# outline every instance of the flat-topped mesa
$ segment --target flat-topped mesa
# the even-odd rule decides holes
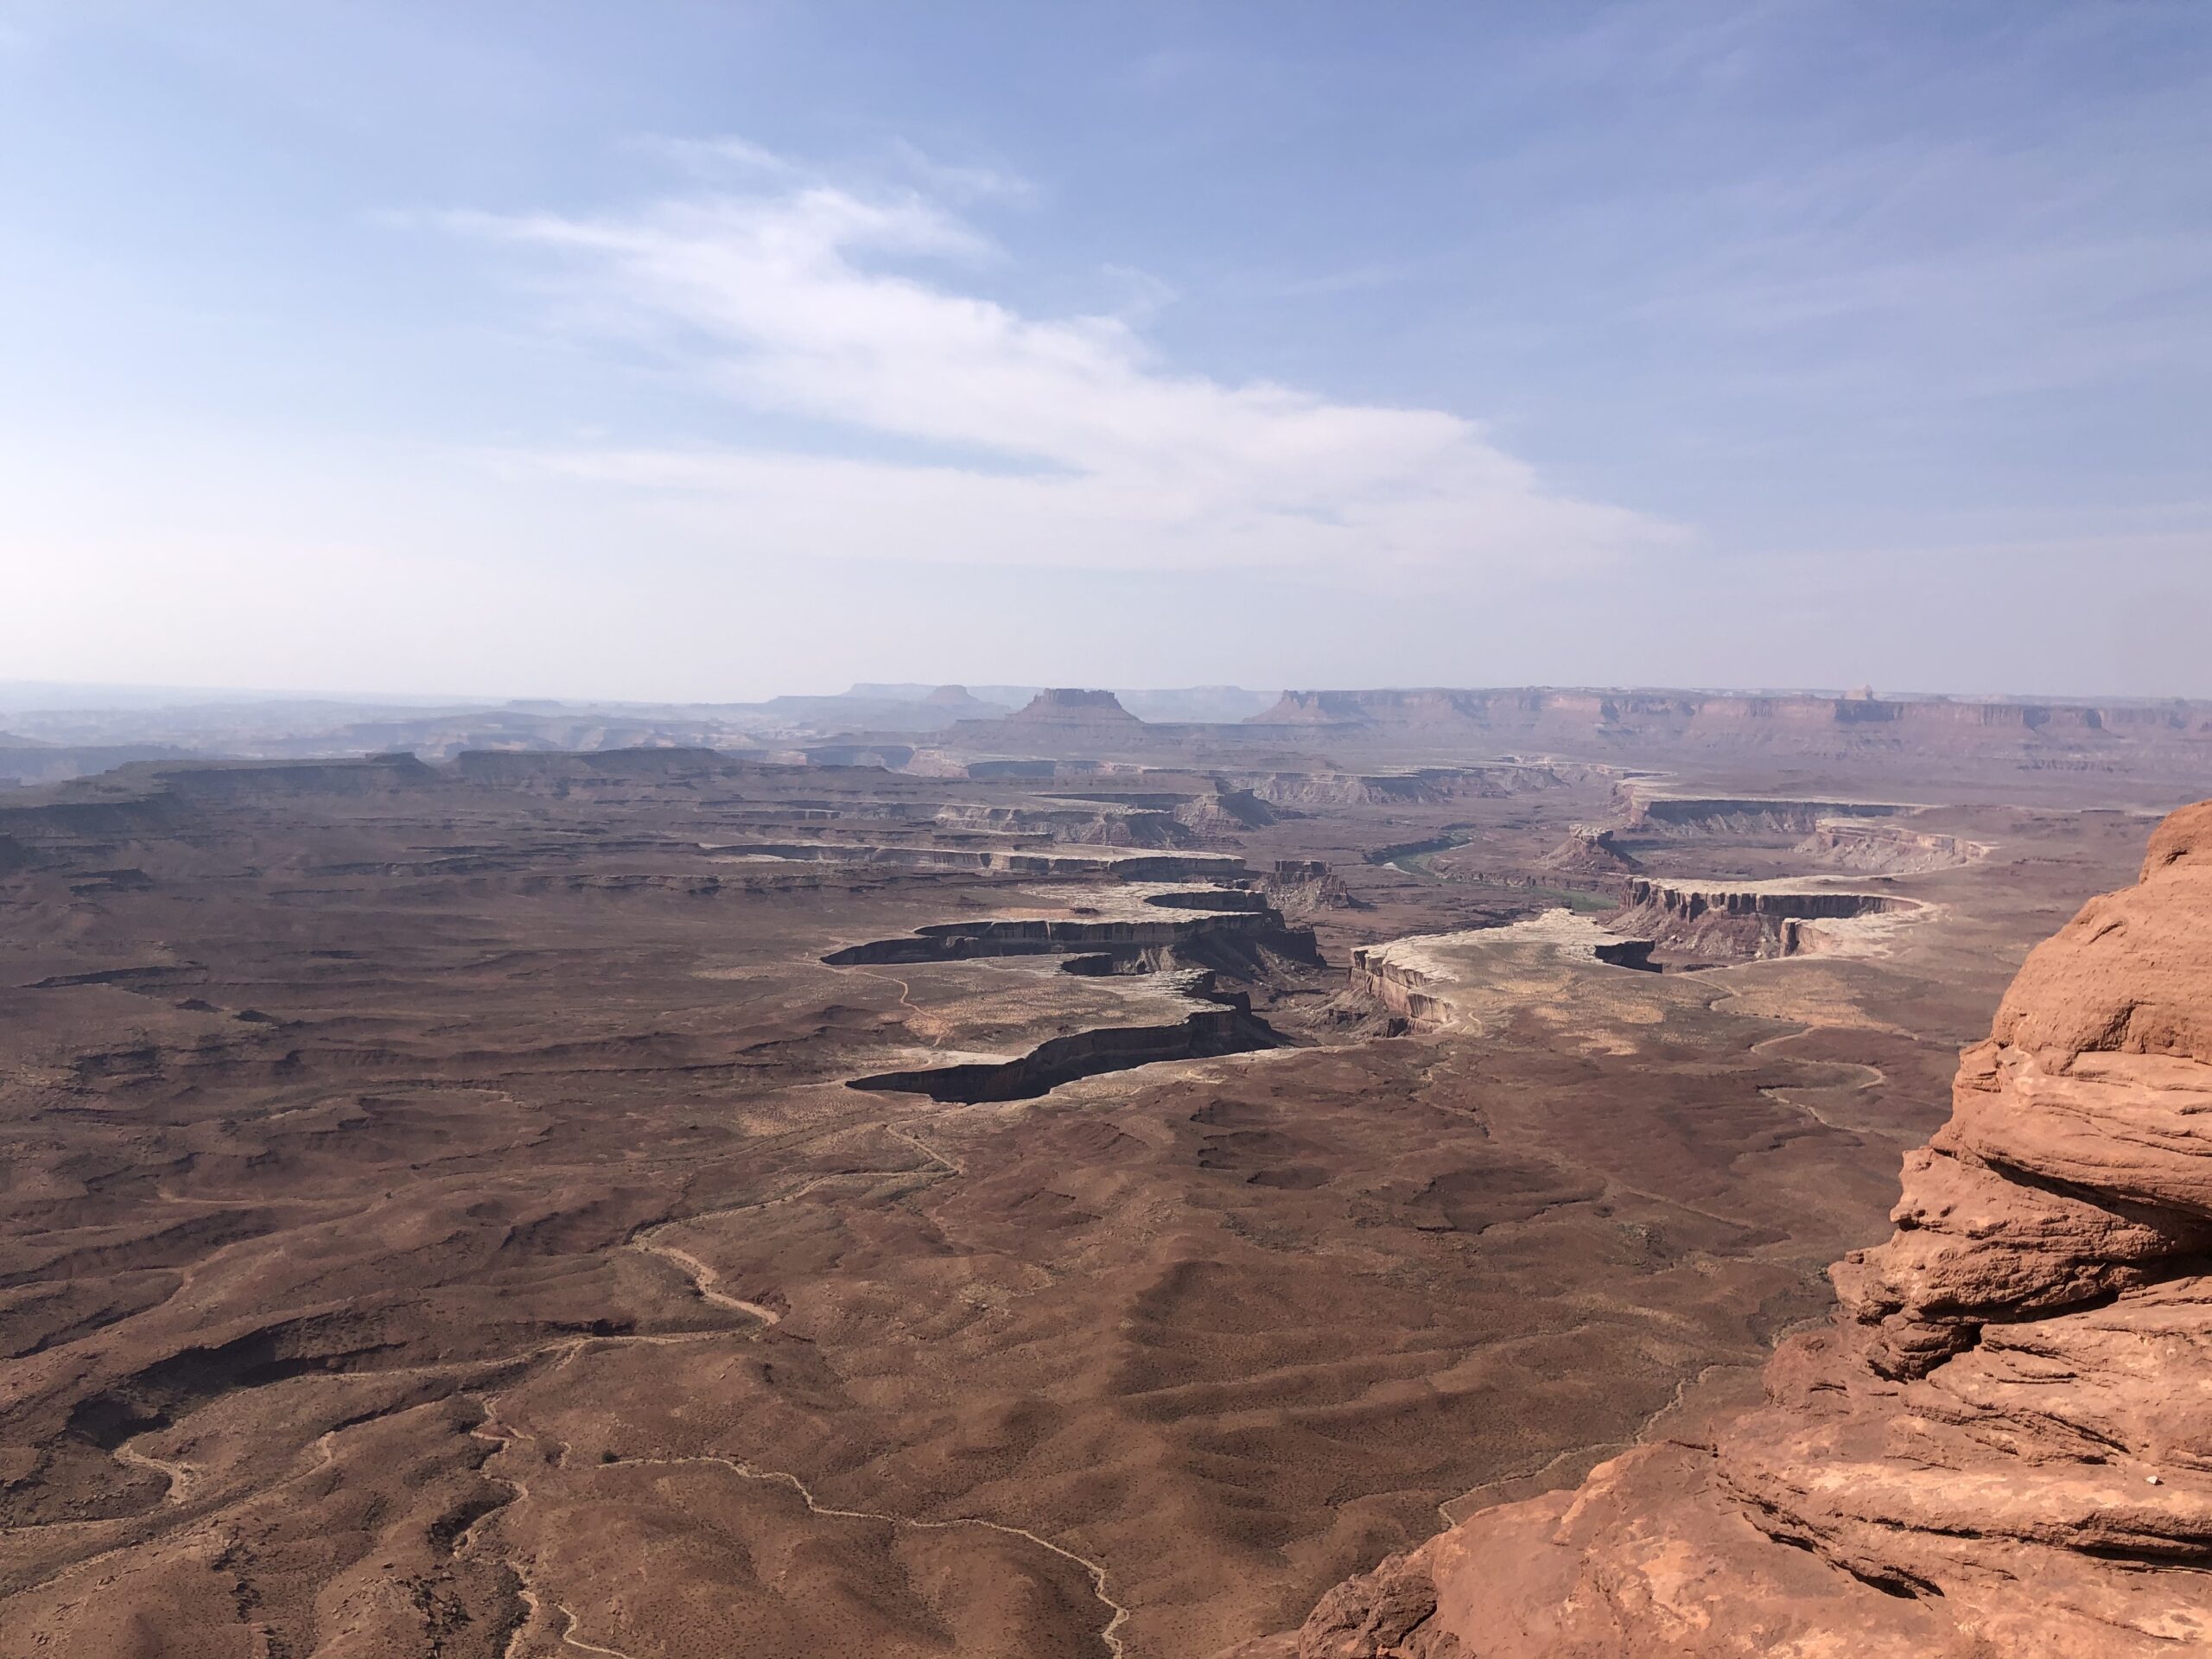
[[[1631,782],[1617,786],[1614,797],[1623,813],[1623,827],[1637,838],[1680,838],[1711,836],[1746,836],[1764,834],[1808,836],[1847,820],[1884,820],[1911,814],[1918,808],[1896,803],[1776,798],[1738,798],[1655,795]]]
[[[988,715],[995,706],[973,696],[964,685],[945,684],[934,688],[921,701],[925,706],[952,710],[962,715]]]
[[[1788,1652],[1802,1659],[1957,1659],[2012,1652],[2053,1659],[2147,1659],[2212,1644],[2212,801],[2175,813],[2155,832],[2137,886],[2094,899],[2026,960],[1983,1040],[1961,1056],[1950,1122],[1906,1161],[1894,1236],[1832,1268],[1840,1305],[1828,1325],[1786,1341],[1766,1369],[1767,1404],[1744,1415],[1650,1440],[1592,1471],[1579,1489],[1490,1509],[1328,1593],[1298,1633],[1244,1645],[1237,1659],[1483,1659],[1615,1654],[1627,1659]]]
[[[1339,724],[1409,725],[1458,721],[1481,718],[1483,694],[1427,689],[1378,690],[1286,690],[1273,708],[1249,718],[1248,723],[1268,725]]]
[[[1034,723],[1096,725],[1104,724],[1136,726],[1142,723],[1127,711],[1111,690],[1052,687],[1041,691],[1024,708],[1007,718],[1010,721]]]

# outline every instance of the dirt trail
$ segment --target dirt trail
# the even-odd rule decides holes
[[[630,1248],[668,1260],[690,1276],[700,1297],[714,1305],[745,1313],[770,1326],[780,1323],[784,1316],[779,1310],[727,1294],[715,1287],[720,1282],[720,1274],[695,1256],[674,1246],[658,1243],[649,1231],[630,1241]],[[671,1222],[664,1225],[688,1224]]]
[[[617,1459],[601,1467],[709,1465],[726,1468],[746,1480],[785,1485],[800,1497],[811,1514],[825,1517],[867,1520],[922,1530],[946,1530],[975,1528],[1025,1540],[1083,1569],[1091,1579],[1096,1597],[1111,1615],[1099,1633],[1100,1640],[1115,1659],[1123,1659],[1127,1649],[1119,1631],[1129,1611],[1109,1593],[1104,1567],[1031,1530],[978,1517],[924,1519],[876,1511],[841,1508],[823,1504],[804,1481],[790,1471],[760,1468],[741,1460],[709,1453],[680,1457]]]
[[[1095,1595],[1110,1615],[1098,1637],[1114,1659],[1125,1659],[1126,1647],[1118,1632],[1129,1611],[1109,1593],[1107,1572],[1101,1564],[1025,1528],[973,1516],[929,1519],[825,1505],[801,1478],[792,1471],[760,1468],[741,1460],[714,1454],[688,1456],[619,1458],[605,1461],[597,1467],[711,1465],[724,1468],[747,1480],[784,1485],[800,1497],[810,1513],[827,1518],[869,1520],[925,1531],[975,1528],[1025,1540],[1081,1568],[1090,1578]],[[498,1415],[499,1395],[477,1395],[486,1415],[468,1433],[472,1438],[492,1442],[498,1448],[483,1467],[486,1477],[510,1488],[510,1502],[480,1516],[455,1541],[455,1553],[474,1547],[480,1527],[511,1506],[531,1501],[530,1484],[519,1475],[497,1471],[490,1465],[516,1444],[541,1438],[506,1423]],[[511,1637],[505,1653],[508,1659],[519,1659],[518,1650],[543,1603],[516,1562],[505,1560],[519,1581],[518,1593],[529,1608],[529,1615]],[[583,1651],[629,1659],[621,1650],[595,1644],[576,1637],[577,1618],[564,1604],[550,1604],[568,1621],[560,1640]],[[563,1364],[586,1347],[645,1338],[588,1338],[566,1344]],[[333,1432],[318,1442],[327,1464]],[[566,1465],[565,1447],[556,1466]]]
[[[607,1656],[609,1659],[632,1659],[624,1651],[588,1642],[575,1634],[579,1622],[575,1614],[563,1605],[555,1601],[550,1606],[565,1620],[565,1627],[557,1638],[563,1645],[587,1653]],[[503,1651],[503,1659],[520,1659],[518,1647],[529,1636],[531,1627],[546,1604],[531,1590],[525,1586],[518,1588],[518,1597],[525,1603],[527,1616],[512,1635]]]
[[[906,980],[862,966],[851,969],[867,976],[894,986],[899,993],[899,1005],[911,1015],[909,1022],[919,1034],[930,1035],[931,1047],[943,1047],[948,1030],[947,1023],[940,1017],[928,1014],[912,1001],[910,983]]]
[[[1126,1645],[1119,1632],[1130,1611],[1110,1594],[1105,1567],[1027,1529],[974,1516],[929,1519],[824,1505],[804,1479],[793,1471],[761,1468],[741,1460],[714,1454],[614,1459],[599,1466],[710,1465],[729,1470],[746,1480],[784,1485],[800,1497],[810,1513],[828,1518],[868,1520],[925,1531],[974,1528],[1024,1540],[1081,1568],[1091,1580],[1094,1593],[1110,1615],[1098,1636],[1112,1659],[1126,1659]],[[717,1272],[689,1252],[658,1241],[653,1235],[667,1227],[692,1224],[797,1198],[824,1180],[911,1174],[911,1170],[849,1172],[819,1178],[779,1198],[665,1223],[631,1240],[630,1247],[671,1262],[689,1276],[703,1300],[751,1314],[761,1323],[746,1339],[757,1341],[784,1318],[779,1311],[721,1292]],[[456,1552],[474,1546],[478,1528],[508,1507],[531,1500],[530,1484],[519,1476],[495,1471],[490,1465],[517,1442],[540,1438],[505,1423],[498,1414],[499,1395],[480,1395],[485,1418],[467,1433],[499,1447],[484,1466],[485,1476],[510,1488],[510,1503],[481,1516],[455,1541]],[[531,1359],[559,1351],[563,1366],[588,1347],[674,1339],[642,1336],[579,1338],[540,1350]],[[964,1167],[899,1124],[887,1122],[878,1127],[918,1150],[947,1173],[962,1174]],[[620,1650],[592,1643],[576,1636],[577,1615],[556,1601],[550,1605],[567,1622],[559,1639],[569,1647],[618,1659],[631,1659]],[[506,1659],[519,1659],[518,1649],[543,1602],[524,1580],[518,1590],[531,1614],[509,1640]],[[683,1339],[735,1334],[732,1332],[689,1333]],[[330,1433],[317,1443],[328,1462]],[[505,1564],[523,1580],[521,1570],[512,1560]]]
[[[778,1325],[785,1316],[779,1310],[720,1290],[721,1274],[687,1250],[660,1242],[658,1236],[671,1228],[694,1226],[796,1200],[831,1181],[893,1179],[925,1172],[906,1169],[835,1171],[811,1178],[790,1192],[769,1198],[665,1221],[632,1237],[627,1247],[671,1262],[691,1280],[696,1291],[709,1303],[744,1313],[761,1321],[764,1327]],[[898,1122],[887,1119],[863,1127],[877,1129],[916,1148],[948,1174],[964,1173],[963,1166],[937,1151]]]
[[[125,1445],[116,1447],[111,1455],[119,1462],[162,1474],[169,1483],[165,1502],[181,1504],[185,1500],[195,1473],[190,1465],[162,1459],[138,1451],[134,1446]]]
[[[1840,1134],[1876,1136],[1909,1147],[1926,1137],[1910,1128],[1837,1123],[1802,1096],[1841,1091],[1856,1094],[1886,1084],[1889,1080],[1883,1069],[1866,1062],[1822,1060],[1801,1062],[1864,1074],[1857,1082],[1847,1084],[1764,1086],[1758,1093],[1792,1110],[1801,1112],[1824,1128]],[[1807,1025],[1751,1044],[1748,1052],[1757,1053],[1826,1028],[1815,1025]]]

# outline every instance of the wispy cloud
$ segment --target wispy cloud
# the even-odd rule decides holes
[[[1002,201],[1017,202],[1033,200],[1037,191],[1030,180],[1010,169],[976,162],[956,163],[931,156],[906,139],[893,139],[891,151],[899,165],[923,188],[951,200],[964,202]]]
[[[772,180],[789,180],[803,172],[791,160],[769,149],[735,137],[694,137],[648,133],[632,141],[634,147],[658,156],[687,172],[718,182],[748,175]]]
[[[748,550],[1078,566],[1332,566],[1350,572],[1404,565],[1497,582],[1589,566],[1675,534],[1651,518],[1557,491],[1453,412],[1347,404],[1280,384],[1233,385],[1165,362],[1122,317],[1033,317],[976,291],[975,270],[1003,253],[936,193],[836,184],[793,165],[773,170],[747,147],[736,151],[758,181],[601,215],[467,216],[455,223],[553,266],[613,333],[649,342],[735,405],[808,425],[809,451],[640,446],[546,455],[543,463],[607,483],[674,493],[687,514],[718,513]],[[819,453],[825,428],[842,453]]]

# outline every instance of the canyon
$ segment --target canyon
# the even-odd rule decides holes
[[[1839,1306],[1827,1323],[1789,1339],[1764,1370],[1765,1402],[1737,1413],[1700,1401],[1573,1489],[1485,1510],[1325,1595],[1298,1634],[1237,1646],[1242,1659],[1462,1659],[1462,1656],[1699,1654],[2142,1656],[2196,1649],[2212,1637],[2212,1459],[2202,1406],[2212,1374],[2212,1147],[2199,1121],[2212,1101],[2212,801],[2177,812],[2154,831],[2137,882],[2091,901],[2024,963],[1985,1038],[1961,1056],[1948,1121],[1907,1156],[1890,1242],[1847,1254],[1830,1269]]]
[[[899,1656],[1638,1652],[1619,1632],[1747,1653],[1779,1630],[1814,1654],[2004,1630],[2004,1574],[2048,1581],[2052,1618],[2172,1643],[2137,1590],[2193,1569],[2196,1447],[2148,1402],[2183,1395],[2204,1207],[2189,1171],[2202,967],[2202,816],[2158,830],[2139,886],[2065,920],[2137,870],[2159,815],[2202,793],[2186,722],[2062,766],[2123,722],[1961,717],[1974,751],[1701,744],[1685,706],[1327,693],[1306,718],[1146,721],[1112,693],[874,688],[863,702],[927,702],[930,728],[628,747],[467,747],[227,760],[162,754],[0,800],[0,1655]],[[1746,713],[1795,729],[1914,722]],[[2070,1375],[2091,1392],[2038,1414]]]

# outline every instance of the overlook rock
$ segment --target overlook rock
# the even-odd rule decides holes
[[[2173,813],[2153,835],[2138,885],[2094,899],[2029,957],[1999,1007],[1989,1038],[1963,1053],[1949,1122],[1906,1161],[1893,1238],[1831,1268],[1840,1305],[1827,1326],[1786,1341],[1766,1368],[1764,1404],[1739,1416],[1689,1412],[1569,1491],[1491,1509],[1328,1592],[1299,1631],[1235,1649],[1239,1659],[1513,1659],[1522,1656],[2100,1656],[2174,1655],[2212,1639],[2212,801]]]

